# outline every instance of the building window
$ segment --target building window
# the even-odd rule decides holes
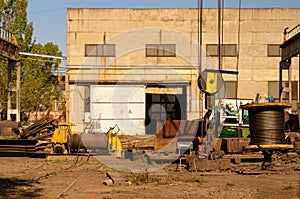
[[[237,85],[237,81],[226,81],[225,83],[224,81],[225,87],[225,98],[230,99],[236,99],[237,97],[237,91],[236,93]]]
[[[147,100],[149,104],[150,106],[151,104],[151,109],[148,110],[148,115],[151,119],[160,120],[170,120],[181,119],[180,105],[178,99],[177,101],[176,95],[170,94],[147,94]]]
[[[88,57],[114,57],[115,55],[115,44],[86,44],[85,47],[85,56]]]
[[[279,99],[279,81],[269,81],[268,84],[268,95],[272,96],[276,99]],[[285,82],[282,82],[283,89],[282,96],[282,100],[288,100],[289,98],[289,94],[288,90],[289,84],[287,81],[283,81]],[[292,100],[297,100],[298,98],[298,81],[292,81],[292,89],[291,87],[292,93]]]
[[[268,84],[268,94],[269,96],[273,96],[275,99],[279,99],[279,82],[277,81],[269,81]],[[285,83],[282,84],[285,85]]]
[[[237,55],[237,49],[236,44],[221,44],[220,47],[220,53],[222,57],[236,57]],[[218,44],[207,44],[206,47],[206,52],[207,56],[211,56],[214,57],[218,56]]]
[[[175,57],[176,55],[176,45],[174,44],[146,44],[146,57]]]
[[[270,57],[279,57],[281,56],[281,52],[280,45],[278,44],[268,44],[267,47],[267,56]]]

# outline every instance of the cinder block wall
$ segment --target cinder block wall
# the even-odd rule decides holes
[[[149,81],[156,78],[160,81],[176,81],[177,76],[172,76],[166,68],[171,67],[182,78],[191,83],[188,103],[190,119],[197,118],[199,114],[199,91],[196,85],[198,61],[198,24],[197,9],[88,9],[72,8],[67,10],[67,64],[69,81],[87,81],[114,82],[119,81],[121,77],[136,66],[151,65],[160,65],[165,66],[149,79],[141,73],[150,73],[146,70],[132,77],[131,81]],[[268,95],[268,81],[279,81],[279,65],[280,57],[267,57],[267,44],[281,44],[283,40],[283,29],[287,27],[292,28],[300,22],[300,9],[241,9],[239,22],[239,9],[225,9],[224,14],[222,42],[226,44],[239,44],[239,57],[226,57],[222,59],[222,69],[229,70],[238,70],[238,77],[233,75],[224,75],[224,81],[238,81],[238,98],[254,99],[257,92],[264,96]],[[206,44],[218,44],[218,36],[217,9],[203,9],[203,47],[202,68],[218,68],[218,61],[216,57],[206,57],[205,48]],[[99,44],[104,43],[115,43],[120,46],[116,51],[116,57],[85,58],[85,44]],[[177,57],[145,57],[144,45],[148,43],[165,43],[176,44]],[[292,59],[292,80],[298,80],[299,61],[297,57]],[[87,72],[83,74],[76,69],[89,65],[95,65],[95,63],[104,67]],[[284,80],[287,80],[287,74],[284,74]],[[95,75],[95,71],[102,75]],[[126,65],[128,70],[123,70]],[[158,76],[165,73],[164,77]]]

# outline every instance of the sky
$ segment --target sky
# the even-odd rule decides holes
[[[33,22],[34,30],[34,36],[37,43],[46,44],[44,43],[51,42],[58,45],[64,56],[66,53],[66,12],[67,8],[198,8],[198,0],[28,0],[27,16],[29,22]],[[300,8],[300,0],[228,0],[224,0],[225,7],[238,7],[240,1],[241,1],[241,8]],[[203,0],[204,7],[209,8],[217,7],[218,0]]]

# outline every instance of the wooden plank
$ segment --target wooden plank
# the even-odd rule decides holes
[[[211,160],[204,159],[201,159],[194,157],[190,157],[192,158],[188,158],[187,160],[190,170],[205,171],[215,171],[226,170],[231,168],[230,161],[230,159]]]
[[[241,105],[242,109],[248,109],[262,107],[274,107],[287,108],[291,107],[291,104],[290,103],[274,102],[267,102],[265,103],[255,103],[243,105]]]
[[[177,139],[175,138],[168,138],[156,139],[155,137],[154,146],[154,150],[157,151],[172,152],[176,152]]]
[[[242,160],[259,160],[264,159],[264,156],[260,153],[256,153],[254,154],[233,154],[229,155],[227,154],[223,156],[224,159],[239,160],[239,159]]]
[[[257,149],[255,150],[268,149],[293,149],[294,147],[293,145],[289,144],[272,144],[268,145],[249,145],[244,148],[246,150],[250,150]]]

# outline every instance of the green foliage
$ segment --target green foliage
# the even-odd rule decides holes
[[[35,58],[27,57],[23,59],[23,64],[21,68],[21,100],[22,102],[21,107],[23,111],[38,110],[42,104],[43,108],[48,108],[51,104],[51,99],[58,99],[60,96],[60,90],[56,88],[57,78],[53,75],[59,63],[54,60],[47,58]],[[32,44],[32,53],[47,54],[52,55],[61,56],[61,52],[59,51],[58,46],[51,43],[48,43],[44,45],[38,44]]]
[[[190,182],[194,182],[201,183],[201,184],[205,182],[205,180],[204,179],[197,176],[193,176],[189,178],[189,179]]]
[[[59,99],[61,93],[57,86],[57,79],[54,75],[57,68],[60,63],[55,60],[49,58],[45,58],[28,56],[20,56],[21,74],[21,111],[27,111],[38,110],[42,107],[47,109],[51,104],[51,99]],[[32,39],[34,30],[32,22],[28,22],[26,9],[28,5],[28,0],[9,0],[3,1],[0,1],[0,7],[2,23],[10,32],[15,33],[18,44],[21,52],[31,52],[33,53],[50,55],[61,56],[62,54],[57,45],[49,42],[44,45],[40,44],[36,44],[34,40]],[[7,101],[7,60],[0,59],[0,98],[2,106],[6,106],[5,102]],[[16,73],[11,75],[15,78]],[[6,5],[5,11],[3,5]]]
[[[3,59],[0,59],[0,112],[6,107],[7,97],[7,93],[6,91],[8,86],[7,83],[7,61]]]
[[[287,185],[282,187],[282,190],[289,190],[294,188],[294,185],[293,187],[292,182],[291,182]]]
[[[235,184],[231,182],[227,182],[226,185],[229,186],[235,186]]]

